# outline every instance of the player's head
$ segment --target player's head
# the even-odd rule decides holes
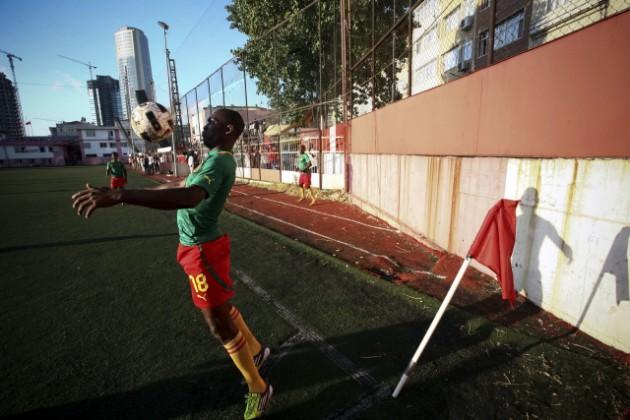
[[[202,135],[203,141],[206,146],[211,149],[217,146],[231,148],[244,130],[244,121],[239,113],[231,109],[223,108],[215,111],[208,121],[203,130]]]
[[[301,144],[300,147],[300,154],[304,154],[306,150],[306,148],[304,144]]]
[[[113,152],[112,154],[112,158],[115,162],[116,161],[119,159],[119,156],[117,152]]]

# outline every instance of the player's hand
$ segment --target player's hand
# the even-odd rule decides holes
[[[116,191],[104,187],[100,188],[93,188],[90,184],[86,184],[86,189],[83,190],[76,193],[72,196],[73,204],[73,208],[77,209],[77,214],[86,218],[89,218],[95,209],[109,207],[116,205],[120,201],[115,197]]]

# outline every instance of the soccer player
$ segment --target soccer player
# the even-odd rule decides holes
[[[117,152],[112,152],[112,159],[107,163],[106,170],[106,175],[110,177],[110,189],[122,188],[126,185],[127,181],[127,172],[125,167],[123,163],[119,160],[119,156]]]
[[[311,170],[312,164],[310,156],[306,151],[305,145],[301,144],[300,147],[300,154],[298,158],[298,169],[300,173],[299,179],[298,183],[300,187],[300,197],[298,201],[299,202],[303,201],[305,197],[305,191],[307,196],[310,195],[311,199],[309,206],[314,205],[316,201],[312,191],[310,188],[311,184]]]
[[[259,369],[271,353],[269,348],[263,346],[250,331],[238,310],[229,300],[235,295],[230,274],[230,244],[228,236],[219,232],[218,219],[235,179],[236,163],[232,155],[232,147],[243,131],[244,123],[242,117],[235,111],[228,109],[219,109],[213,113],[202,133],[204,144],[211,149],[205,161],[183,180],[160,185],[152,189],[132,190],[118,190],[92,187],[88,184],[85,189],[72,195],[73,205],[79,215],[90,217],[95,209],[110,207],[120,203],[143,206],[158,209],[177,209],[177,222],[180,241],[177,252],[177,259],[187,276],[194,304],[200,311],[212,334],[220,341],[245,380],[249,389],[244,418],[251,419],[262,416],[273,394],[273,388],[259,375]]]

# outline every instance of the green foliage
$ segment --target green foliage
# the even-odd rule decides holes
[[[305,5],[305,1],[257,1],[235,0],[227,9],[232,27],[247,35],[249,39],[244,48],[238,48],[232,52],[247,72],[258,80],[258,92],[269,97],[273,108],[282,111],[300,107],[317,101],[319,96],[320,62],[327,62],[326,58],[320,59],[320,54],[330,54],[321,44],[330,44],[326,39],[333,30],[336,16],[332,2],[322,2],[321,7],[321,25],[322,39],[319,38],[318,9],[317,3],[301,13],[297,12]],[[269,29],[284,19],[289,20],[268,34]],[[329,79],[329,75],[327,71],[321,78]],[[323,85],[328,85],[330,80],[322,80]]]
[[[339,2],[335,0],[322,0],[301,11],[310,2],[305,0],[280,1],[276,0],[235,0],[226,7],[231,26],[249,37],[246,46],[232,50],[239,62],[249,74],[258,80],[258,93],[269,97],[271,106],[278,111],[291,110],[314,103],[341,99],[341,44]],[[408,21],[404,20],[396,30],[376,48],[373,54],[367,56],[373,45],[401,19],[409,9],[409,1],[378,0],[356,0],[352,4],[352,13],[350,17],[349,39],[351,48],[348,54],[350,65],[359,63],[351,76],[353,101],[355,105],[368,104],[373,96],[375,108],[403,97],[398,81],[408,62]]]

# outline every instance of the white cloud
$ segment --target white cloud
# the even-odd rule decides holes
[[[74,91],[78,92],[83,92],[82,88],[84,84],[84,82],[74,78],[68,74],[64,74],[64,79],[66,83],[67,84],[71,86]]]
[[[57,80],[55,80],[52,85],[51,88],[52,90],[56,92],[60,92],[64,90],[64,87],[61,81]]]

